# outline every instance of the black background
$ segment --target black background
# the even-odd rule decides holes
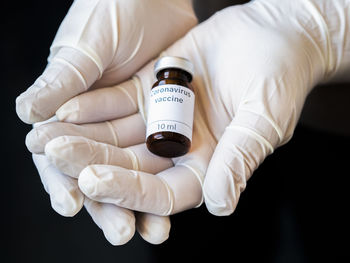
[[[225,259],[234,262],[349,262],[349,258],[345,259],[349,245],[348,227],[349,219],[346,215],[349,209],[349,185],[346,180],[349,175],[348,171],[350,140],[348,136],[315,130],[299,124],[293,138],[288,144],[276,150],[258,169],[250,180],[246,189],[234,214],[227,217],[216,217],[208,213],[204,206],[171,217],[172,227],[169,240],[157,246],[146,243],[137,233],[125,246],[115,247],[107,242],[102,233],[84,209],[72,218],[66,218],[59,215],[51,209],[48,195],[43,188],[30,155],[24,144],[25,136],[31,127],[21,122],[15,114],[15,98],[35,81],[45,67],[50,45],[57,29],[72,1],[49,1],[39,0],[18,2],[2,7],[1,70],[3,85],[5,112],[2,123],[1,138],[5,145],[2,152],[1,198],[2,212],[2,245],[1,262],[151,262],[215,260],[219,263]],[[204,18],[211,12],[203,11],[199,17]],[[229,1],[219,1],[221,5],[226,5]],[[213,2],[205,1],[209,5],[213,6]],[[204,9],[197,5],[199,12]],[[342,110],[341,104],[336,107]]]

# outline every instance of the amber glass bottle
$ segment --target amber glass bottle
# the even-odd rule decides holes
[[[152,87],[150,94],[150,99],[148,115],[146,141],[148,149],[153,153],[160,156],[169,158],[181,156],[187,153],[191,147],[194,105],[195,97],[193,88],[190,83],[192,81],[193,69],[192,63],[186,59],[177,57],[162,57],[156,62],[154,70],[157,80]]]

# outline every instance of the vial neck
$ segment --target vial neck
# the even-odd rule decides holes
[[[167,79],[179,79],[186,82],[191,82],[192,78],[191,74],[183,70],[174,68],[168,68],[170,69],[165,69],[158,72],[156,77],[157,77],[158,80]]]

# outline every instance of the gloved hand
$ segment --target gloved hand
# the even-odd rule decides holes
[[[93,88],[119,83],[126,80],[142,66],[161,51],[183,35],[196,24],[197,20],[193,11],[190,0],[163,1],[159,0],[140,1],[134,0],[76,0],[72,5],[61,25],[51,46],[47,67],[43,73],[30,88],[20,95],[16,100],[16,111],[21,120],[30,124],[46,120],[54,115],[56,110],[65,102],[76,95],[85,91],[93,86]]]
[[[123,137],[119,130],[124,128],[122,120],[101,123],[82,125],[80,126],[72,124],[59,122],[54,122],[47,124],[35,125],[35,129],[30,132],[27,137],[27,144],[29,148],[33,153],[33,159],[38,171],[45,189],[50,195],[52,206],[58,213],[67,216],[73,215],[80,210],[83,203],[86,209],[96,224],[102,229],[107,240],[114,245],[120,245],[125,243],[131,239],[134,234],[136,225],[138,231],[143,238],[150,243],[157,244],[161,243],[167,239],[170,231],[170,222],[168,217],[160,217],[155,215],[144,213],[140,213],[136,214],[136,221],[133,211],[110,204],[97,202],[85,197],[78,188],[77,174],[73,172],[79,169],[79,160],[75,166],[64,171],[60,172],[43,153],[45,144],[40,145],[38,142],[45,142],[46,138],[42,136],[56,136],[60,134],[78,134],[82,136],[89,137],[112,144],[117,142],[117,135],[122,144],[138,143],[134,140]],[[137,168],[131,151],[122,151],[109,153],[112,159],[110,160],[127,168]],[[147,171],[152,172],[172,166],[171,161],[163,162],[165,166],[157,165],[159,157],[152,156],[147,160],[149,164],[146,168]],[[96,163],[109,161],[108,152],[105,160],[93,159],[91,161]],[[36,144],[33,138],[40,138]],[[137,131],[142,132],[142,129]]]
[[[127,169],[128,162],[118,162],[120,149],[106,144],[100,139],[84,133],[85,138],[67,130],[65,137],[60,137],[52,123],[33,131],[27,142],[28,147],[46,144],[45,151],[55,166],[67,173],[76,174],[86,165],[79,175],[79,188],[91,199],[117,205],[129,209],[163,215],[174,213],[200,205],[202,198],[202,185],[206,204],[210,212],[217,215],[228,215],[234,211],[240,195],[253,172],[268,154],[291,138],[307,94],[316,84],[345,74],[350,68],[349,15],[349,1],[303,0],[294,1],[282,0],[257,0],[243,6],[227,8],[192,30],[182,39],[166,50],[163,54],[185,57],[193,62],[196,70],[193,82],[196,94],[193,141],[190,153],[182,157],[173,159],[174,166],[154,175],[146,171],[148,154],[134,154],[139,169]],[[111,107],[125,102],[125,98],[118,95],[119,86],[89,92],[74,98],[66,103],[56,113],[60,120],[79,123],[102,121],[108,118],[120,118],[119,107]],[[131,104],[136,102],[143,117],[147,111],[149,91],[153,81],[153,62],[144,68],[131,80],[121,85],[129,90]],[[122,109],[129,117],[117,120],[128,122],[124,127],[137,127],[144,125],[143,119],[136,120],[137,109],[131,107]],[[166,159],[159,159],[156,164],[165,166]],[[122,130],[126,134],[134,130]],[[132,138],[136,140],[137,135],[133,133]],[[130,146],[126,151],[135,150]]]
[[[61,25],[51,47],[47,68],[31,87],[17,98],[16,105],[17,114],[25,123],[33,123],[45,120],[52,116],[59,107],[70,98],[89,89],[119,83],[127,79],[133,74],[144,64],[184,34],[197,23],[190,0],[163,1],[159,0],[142,1],[126,0],[77,0],[73,4]],[[46,190],[50,195],[52,207],[59,213],[66,216],[72,216],[80,210],[83,204],[84,197],[78,188],[76,180],[66,176],[58,171],[43,155],[32,155]],[[85,198],[85,206],[95,221],[103,230],[108,240],[114,244],[123,244],[132,237],[134,230],[134,215],[131,211],[106,204],[100,204]],[[143,215],[139,214],[138,225],[143,226],[141,234],[145,239],[152,243],[159,243],[166,239],[170,226],[169,219],[165,217],[159,218],[152,215]],[[126,97],[130,96],[127,90],[124,94],[121,89],[120,94]]]

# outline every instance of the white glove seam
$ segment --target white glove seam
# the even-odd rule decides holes
[[[78,47],[79,46],[72,46],[71,44],[67,44],[70,42],[64,43],[66,42],[60,42],[62,43],[57,43],[53,44],[50,48],[50,50],[52,50],[57,47],[58,50],[62,48],[71,48],[80,52],[87,56],[88,58],[92,60],[98,69],[99,70],[99,74],[98,79],[99,79],[102,77],[104,70],[101,62],[98,62],[99,59],[95,59],[95,57],[88,52],[83,49]],[[56,57],[55,55],[52,59],[52,60],[56,59]],[[96,56],[97,58],[99,57],[97,56]],[[92,53],[94,53],[93,51]],[[56,53],[57,55],[57,52]]]
[[[62,58],[56,57],[54,57],[53,60],[53,62],[59,62],[66,65],[67,66],[73,70],[76,74],[82,81],[84,84],[85,90],[89,89],[88,88],[88,85],[86,80],[82,74],[73,64],[66,60]]]
[[[248,112],[256,115],[260,117],[265,119],[274,129],[278,135],[279,139],[279,144],[282,140],[283,142],[284,135],[283,137],[283,133],[281,129],[277,124],[277,123],[267,116],[252,110],[244,109],[240,109],[240,111]],[[264,139],[266,140],[265,137]],[[249,129],[248,127],[247,129]]]
[[[139,34],[140,37],[137,43],[135,48],[129,58],[128,58],[124,61],[119,64],[115,67],[109,70],[117,70],[121,68],[131,61],[136,55],[138,51],[139,51],[141,46],[143,42],[144,36],[144,27],[142,27],[142,29],[140,33]],[[117,50],[116,50],[112,60],[114,60],[116,55],[118,54]]]
[[[162,215],[163,216],[168,216],[172,213],[174,206],[174,194],[172,190],[167,183],[161,176],[157,175],[157,176],[162,182],[165,186],[167,190],[168,194],[168,197],[170,202],[170,206],[167,212]]]
[[[245,134],[247,133],[257,141],[261,143],[266,146],[266,147],[270,149],[270,153],[273,153],[274,149],[274,148],[268,140],[267,140],[262,136],[253,130],[249,128],[241,126],[235,125],[230,125],[226,127],[226,129],[243,131]]]
[[[107,126],[111,131],[111,132],[115,146],[118,146],[119,144],[119,140],[116,132],[115,131],[113,126],[110,121],[105,121],[105,122]]]
[[[133,99],[127,90],[123,87],[119,85],[114,88],[116,88],[120,90],[128,97],[130,101],[133,105],[136,111],[138,108],[138,107]]]
[[[131,170],[139,171],[139,162],[137,157],[135,153],[129,148],[124,148],[123,150],[128,154],[132,163],[132,168]]]
[[[331,39],[328,28],[327,24],[322,16],[322,15],[314,4],[309,0],[303,0],[305,5],[308,7],[309,11],[313,16],[313,17],[319,26],[321,32],[323,32],[325,36],[326,40],[326,46],[327,50],[326,55],[325,61],[326,59],[326,65],[325,74],[324,78],[326,79],[332,75],[335,71],[335,69],[330,69],[335,66],[334,65],[334,59],[332,54]]]
[[[146,111],[144,105],[144,98],[143,94],[142,85],[140,80],[138,76],[136,75],[134,76],[133,76],[131,80],[136,88],[137,92],[137,103],[139,111],[143,119],[145,124],[147,123],[147,118]]]
[[[195,176],[198,180],[201,186],[201,190],[202,188],[203,189],[203,186],[204,176],[201,176],[199,171],[198,171],[194,168],[187,164],[183,163],[180,163],[176,165],[178,166],[182,166],[187,168],[192,171]],[[203,190],[202,190],[201,199],[201,200],[197,206],[194,207],[197,208],[201,206],[204,201]]]

